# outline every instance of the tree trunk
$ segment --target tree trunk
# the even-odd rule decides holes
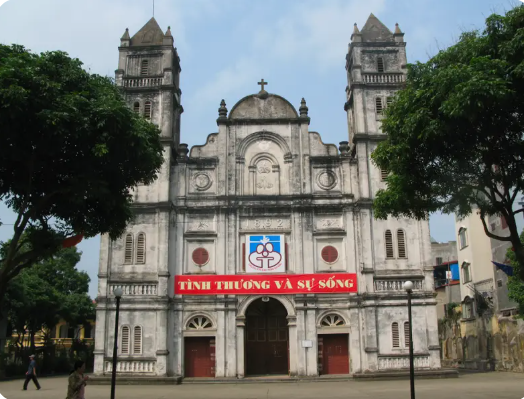
[[[32,354],[34,354],[36,349],[35,340],[35,332],[32,328],[30,331],[30,345]]]

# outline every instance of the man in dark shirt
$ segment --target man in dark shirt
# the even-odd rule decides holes
[[[40,390],[41,388],[36,376],[36,363],[34,359],[36,357],[33,355],[29,356],[30,362],[27,373],[26,374],[26,378],[24,383],[23,390],[27,390],[27,387],[30,380],[34,380],[33,381],[37,388],[37,390]]]

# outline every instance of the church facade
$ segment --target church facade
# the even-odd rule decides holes
[[[181,91],[180,86],[180,61],[169,29],[164,33],[153,18],[131,38],[127,30],[121,41],[116,79],[131,107],[161,128],[165,161],[157,180],[149,186],[139,186],[133,191],[135,219],[121,239],[113,241],[104,235],[101,240],[95,347],[95,375],[111,373],[115,323],[115,287],[123,288],[120,311],[117,372],[123,375],[243,378],[252,375],[316,376],[320,374],[353,374],[409,368],[409,330],[406,294],[401,285],[408,280],[413,281],[413,338],[416,369],[440,369],[440,360],[428,221],[405,219],[374,220],[372,198],[386,183],[387,172],[376,169],[369,157],[384,136],[379,129],[383,113],[395,92],[402,87],[406,74],[405,42],[398,25],[393,33],[372,14],[360,32],[355,25],[346,59],[347,80],[345,108],[349,133],[338,146],[324,143],[320,134],[309,130],[308,106],[303,98],[297,108],[285,98],[268,92],[263,79],[258,93],[245,96],[229,109],[223,99],[218,110],[217,132],[209,135],[205,143],[191,148],[180,142]]]

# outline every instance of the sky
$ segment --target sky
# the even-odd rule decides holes
[[[344,110],[346,80],[345,59],[354,23],[362,28],[370,13],[374,13],[391,31],[397,22],[406,37],[408,62],[423,61],[455,42],[463,31],[482,28],[486,17],[494,12],[502,13],[521,2],[513,0],[245,0],[155,0],[154,15],[164,32],[170,25],[181,62],[181,81],[183,112],[181,138],[191,146],[205,143],[206,135],[217,131],[216,120],[221,99],[225,100],[229,110],[242,97],[259,91],[258,81],[262,78],[269,83],[265,90],[283,96],[298,108],[302,97],[306,99],[311,119],[310,130],[320,132],[324,143],[337,143],[348,139],[346,116]],[[153,0],[0,0],[0,44],[18,43],[35,52],[62,50],[81,60],[90,72],[113,77],[117,65],[119,40],[127,27],[133,36],[153,15]],[[96,298],[99,249],[99,236],[83,241],[78,247],[83,253],[79,268],[88,272],[91,278],[90,295]],[[443,243],[455,239],[454,216],[435,214],[430,217],[431,236]],[[0,202],[0,241],[10,238],[15,215]]]

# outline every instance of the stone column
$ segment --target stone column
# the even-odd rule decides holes
[[[236,347],[237,330],[235,317],[236,313],[236,309],[234,308],[228,307],[225,314],[226,318],[226,326],[225,330],[226,336],[226,345],[225,354],[226,356],[225,361],[226,377],[236,377],[237,367],[237,345]]]
[[[287,316],[289,332],[289,359],[290,371],[289,369],[290,376],[295,376],[299,375],[299,371],[298,366],[299,362],[298,349],[298,343],[299,337],[297,331],[297,316]]]
[[[305,348],[306,353],[307,369],[307,376],[314,377],[318,375],[318,341],[316,331],[316,322],[315,324],[316,309],[312,308],[305,311],[306,315],[306,339],[312,341],[313,345],[311,348]],[[314,306],[314,303],[309,303],[308,305]]]
[[[364,340],[364,349],[367,355],[367,370],[374,371],[378,371],[378,349],[376,313],[376,307],[365,307],[364,310],[364,323],[365,321],[364,329],[365,333]],[[385,328],[387,326],[382,326]]]
[[[225,323],[225,313],[222,307],[217,310],[217,332],[215,338],[215,377],[225,377],[225,365],[227,353],[225,349],[225,345],[226,337],[227,333]],[[217,299],[223,301],[224,297],[223,295],[219,295]]]
[[[105,303],[103,304],[99,304],[96,314],[95,346],[94,353],[94,375],[102,375],[104,372],[105,343],[106,331],[106,314]],[[105,308],[101,308],[102,305]]]
[[[156,369],[156,375],[163,376],[167,375],[167,357],[168,353],[167,346],[167,322],[168,318],[167,309],[162,310],[157,310],[156,315],[156,356],[157,360]]]
[[[245,336],[244,331],[245,333],[245,316],[236,316],[236,342],[237,368],[236,370],[237,378],[244,378],[245,374],[245,346],[244,342]]]

